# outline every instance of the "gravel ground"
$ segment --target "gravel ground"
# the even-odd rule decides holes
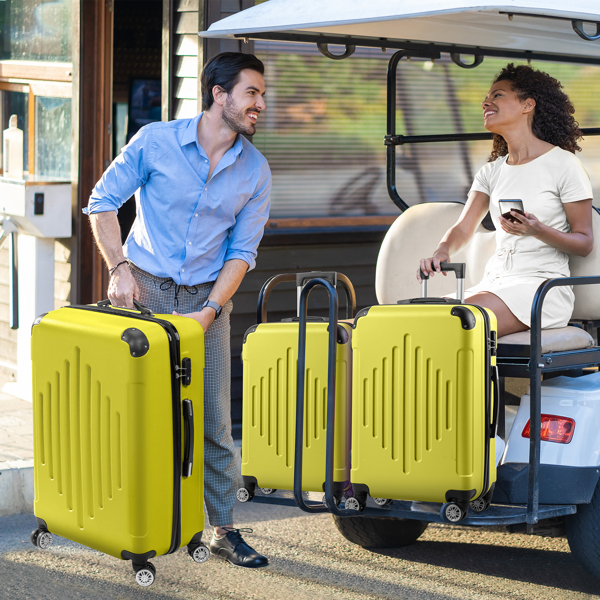
[[[363,549],[348,542],[338,533],[328,515],[305,515],[292,508],[247,504],[237,508],[237,526],[254,528],[254,533],[244,535],[250,544],[270,557],[270,567],[258,570],[236,568],[215,557],[200,565],[193,563],[185,551],[153,559],[158,578],[151,588],[141,588],[135,583],[131,565],[57,537],[49,551],[36,550],[29,542],[29,533],[36,527],[33,515],[0,518],[0,600],[65,600],[98,598],[104,600],[148,599],[241,600],[368,600],[380,599],[409,600],[580,600],[600,597],[600,582],[588,575],[573,559],[565,539],[509,534],[502,531],[431,525],[416,544],[404,549],[377,551]]]

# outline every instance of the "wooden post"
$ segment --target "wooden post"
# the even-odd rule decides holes
[[[113,1],[98,2],[83,0],[81,4],[81,40],[80,63],[81,75],[79,155],[80,159],[78,187],[78,211],[87,206],[90,193],[112,159],[112,58],[113,36]],[[79,241],[79,250],[77,258],[78,292],[73,300],[82,303],[90,303],[105,297],[108,281],[107,270],[96,247],[88,220],[84,215],[76,220],[76,234]]]

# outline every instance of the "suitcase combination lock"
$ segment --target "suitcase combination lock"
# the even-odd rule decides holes
[[[182,359],[182,367],[176,366],[176,376],[178,379],[182,379],[182,386],[189,386],[191,383],[191,360],[188,356]]]

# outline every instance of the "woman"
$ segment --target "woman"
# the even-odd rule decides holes
[[[478,172],[459,220],[446,233],[431,257],[420,260],[420,269],[431,276],[440,271],[440,262],[451,262],[451,255],[465,245],[489,209],[496,228],[496,253],[487,263],[483,280],[465,293],[470,303],[490,308],[498,319],[498,337],[529,329],[533,298],[539,285],[549,278],[569,276],[568,254],[587,256],[593,248],[592,219],[592,192],[589,176],[574,153],[581,150],[577,143],[581,138],[581,132],[573,116],[574,108],[559,82],[547,74],[524,65],[509,65],[500,72],[482,104],[485,128],[494,133],[493,148],[487,163]],[[550,290],[543,303],[542,328],[566,327],[573,310],[574,296],[571,287],[563,286]],[[498,206],[500,199],[522,199],[525,211],[523,216],[511,209],[511,219],[504,218]]]

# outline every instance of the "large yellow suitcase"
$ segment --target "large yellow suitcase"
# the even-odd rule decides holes
[[[351,303],[355,306],[354,292],[349,281],[340,274],[311,273],[282,275],[271,279],[265,284],[259,300],[259,323],[248,330],[244,339],[242,355],[243,362],[242,473],[245,486],[238,491],[238,501],[251,501],[257,487],[267,495],[277,490],[292,490],[294,486],[297,370],[299,325],[297,319],[290,319],[277,323],[266,323],[266,305],[268,296],[275,285],[287,281],[297,281],[299,290],[308,279],[324,275],[334,275],[347,286]],[[325,318],[312,317],[307,326],[307,348],[306,352],[302,491],[323,491],[325,482],[328,355],[328,324]],[[351,348],[350,342],[352,327],[347,323],[338,323],[336,362],[334,482],[334,495],[340,501],[349,481],[350,461]]]
[[[39,528],[31,534],[34,545],[48,547],[53,533],[133,563],[136,579],[143,586],[153,582],[155,573],[150,557],[174,552],[186,544],[193,559],[201,563],[210,556],[200,540],[204,526],[203,493],[203,401],[204,337],[201,326],[190,318],[168,315],[155,315],[140,305],[140,312],[104,306],[68,306],[38,317],[32,329],[35,513]]]
[[[413,304],[372,306],[357,313],[352,340],[353,360],[352,461],[351,479],[354,495],[345,507],[362,510],[368,494],[383,505],[391,499],[448,503],[441,514],[449,521],[458,521],[466,516],[469,505],[476,511],[484,510],[490,503],[496,477],[495,454],[495,429],[498,401],[493,399],[497,391],[495,359],[496,319],[492,311],[471,305],[449,303],[444,299],[417,299]]]

